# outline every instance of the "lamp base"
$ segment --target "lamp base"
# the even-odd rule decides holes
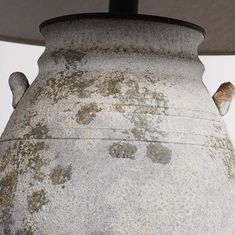
[[[223,122],[210,96],[202,83],[203,66],[198,58],[197,47],[205,37],[199,28],[164,20],[141,19],[109,17],[73,17],[50,21],[41,25],[41,31],[46,41],[46,49],[39,61],[39,74],[34,82],[26,91],[18,103],[0,140],[0,206],[0,234],[32,234],[36,235],[81,234],[87,235],[148,234],[232,234],[235,229],[235,206],[234,167],[235,161],[233,149]]]

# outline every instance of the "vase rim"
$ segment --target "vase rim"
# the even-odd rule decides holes
[[[124,19],[137,20],[152,21],[171,24],[176,25],[187,27],[198,31],[203,34],[204,38],[206,36],[206,32],[205,29],[200,26],[196,24],[185,21],[179,20],[177,19],[151,15],[137,14],[129,15],[131,14],[120,14],[100,13],[85,13],[81,14],[76,14],[61,16],[47,20],[41,23],[39,27],[40,31],[45,27],[52,24],[69,21],[84,19]]]

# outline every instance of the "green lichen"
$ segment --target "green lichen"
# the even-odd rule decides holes
[[[0,208],[5,208],[12,207],[13,205],[14,194],[15,192],[18,179],[18,172],[14,170],[15,171],[12,171],[4,177],[1,179],[0,184]]]
[[[46,165],[47,165],[47,163],[41,156],[37,154],[37,155],[30,157],[28,160],[27,168],[30,169],[33,175],[33,178],[38,181],[42,182],[45,176],[45,174],[41,172],[42,167]]]
[[[115,235],[116,233],[109,231],[96,231],[89,234],[90,235]]]
[[[50,137],[48,135],[49,130],[47,126],[47,125],[44,124],[44,126],[42,123],[38,123],[34,126],[36,127],[32,127],[29,133],[25,134],[24,137],[26,139],[31,139],[29,138],[35,139],[39,139],[46,138]]]
[[[99,77],[98,79],[103,79],[103,81],[102,83],[98,85],[99,93],[103,96],[111,96],[109,95],[115,96],[121,92],[121,85],[124,79],[123,74],[121,73],[116,72],[112,72],[107,74],[106,74]]]
[[[3,232],[3,234],[8,235],[13,235],[11,228],[11,227],[14,223],[10,209],[10,208],[5,209],[1,208],[0,209],[0,226],[2,226]]]
[[[26,114],[24,116],[21,127],[23,128],[31,125],[31,123],[34,117],[35,118],[38,114],[38,112],[36,111],[31,111]]]
[[[145,131],[140,129],[134,128],[132,129],[131,130],[131,131],[133,135],[135,138],[136,139],[140,140],[145,138]]]
[[[56,167],[52,169],[50,176],[51,181],[53,185],[58,185],[63,184],[70,180],[72,175],[72,166],[70,165],[66,167],[64,167],[60,165],[56,166]]]
[[[73,50],[69,49],[59,49],[51,52],[51,56],[53,57],[56,64],[58,64],[62,57],[63,59],[64,57],[66,69],[69,69],[70,67],[75,68],[77,63],[83,64],[87,63],[86,62],[85,58],[84,60],[85,54],[78,51]]]
[[[62,99],[66,98],[73,94],[80,98],[84,98],[89,97],[92,93],[91,89],[87,89],[89,88],[94,84],[95,80],[95,79],[82,78],[84,73],[84,71],[78,71],[69,75],[65,75],[64,72],[60,72],[55,75],[55,77],[48,79],[46,83],[45,91],[45,95],[52,99],[54,103],[56,103]]]
[[[82,105],[76,116],[76,122],[79,124],[87,125],[96,117],[96,113],[101,111],[101,107],[100,109],[97,104],[93,103],[90,104]]]
[[[32,227],[28,227],[30,228],[27,228],[19,230],[16,231],[15,235],[33,235],[34,234],[32,230]]]
[[[29,213],[34,214],[32,213],[39,212],[42,208],[42,207],[48,203],[48,199],[47,199],[45,191],[43,189],[38,191],[32,193],[32,194],[27,196],[27,200],[28,208]]]
[[[151,159],[153,163],[159,163],[164,165],[169,163],[171,161],[172,151],[169,149],[163,146],[162,144],[158,143],[150,143],[147,147],[147,157]]]
[[[12,219],[11,209],[13,206],[13,202],[17,185],[18,179],[18,172],[14,170],[13,170],[0,180],[0,224],[3,228],[4,234],[9,235],[14,235],[11,231],[11,226],[14,222],[13,217]]]
[[[12,229],[14,222],[12,215],[12,209],[14,206],[14,199],[16,194],[18,178],[22,175],[26,173],[31,173],[35,179],[35,180],[39,180],[39,176],[42,174],[41,169],[43,165],[47,163],[43,158],[39,152],[46,151],[47,147],[44,142],[38,142],[36,143],[28,141],[17,141],[11,147],[7,148],[3,157],[4,161],[1,164],[1,168],[6,175],[0,179],[0,226],[2,226],[4,233],[8,235],[13,235]],[[16,231],[20,234],[32,234],[30,229],[26,228],[28,229]],[[9,172],[4,172],[8,166],[11,171]]]
[[[117,158],[126,158],[134,160],[135,158],[135,154],[137,150],[137,147],[128,143],[122,143],[118,142],[120,143],[114,143],[109,149],[109,153],[112,157]]]
[[[235,155],[233,145],[231,141],[227,138],[216,138],[218,137],[211,139],[208,140],[208,145],[210,146],[209,153],[210,157],[214,160],[217,158],[218,158],[223,161],[224,165],[226,169],[226,173],[229,179],[235,180]],[[222,150],[223,152],[222,156],[219,154]]]
[[[44,142],[39,142],[35,143],[27,141],[19,141],[17,145],[15,145],[16,154],[13,154],[10,164],[17,170],[19,174],[22,174],[26,172],[30,172],[35,180],[40,181],[44,179],[45,175],[42,171],[42,167],[48,164],[48,162],[43,156],[42,157],[40,152],[43,152],[47,150],[47,147]]]
[[[0,172],[3,172],[9,164],[12,158],[11,148],[9,147],[5,152],[3,155],[3,156],[0,162]]]
[[[125,110],[124,106],[120,104],[117,104],[113,107],[115,107],[115,110],[121,113],[124,113],[125,111]]]

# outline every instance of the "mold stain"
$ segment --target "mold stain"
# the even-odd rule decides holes
[[[14,224],[14,219],[13,221],[12,215],[9,208],[5,209],[0,209],[0,226],[2,226],[3,232],[3,234],[8,235],[13,235],[12,231],[11,230],[11,225]]]
[[[10,173],[3,178],[2,179],[0,182],[0,208],[8,208],[13,206],[14,193],[15,193],[17,183],[18,179],[18,175],[17,171],[11,171]]]
[[[22,230],[17,230],[15,234],[16,235],[33,235],[34,233],[33,234],[32,228],[26,228]]]
[[[114,234],[118,235],[120,235],[110,231],[96,231],[89,234],[90,235],[116,235]]]
[[[171,161],[172,151],[169,149],[163,146],[162,144],[158,143],[150,143],[147,147],[147,157],[151,159],[153,163],[159,163],[164,165],[169,163]]]
[[[109,147],[109,154],[114,158],[123,158],[130,159],[134,160],[135,158],[135,154],[137,151],[137,147],[128,143],[124,143],[118,142],[119,143],[115,143]]]
[[[235,155],[234,151],[229,151],[229,153],[225,154],[224,155],[224,163],[227,168],[227,173],[228,177],[234,181],[235,181]]]
[[[0,172],[2,172],[6,169],[10,162],[12,158],[11,148],[9,147],[5,152],[0,162]]]
[[[58,64],[61,58],[65,58],[64,59],[66,63],[65,64],[66,69],[67,69],[71,68],[69,67],[76,68],[76,64],[79,63],[82,65],[85,65],[87,61],[85,59],[85,54],[75,50],[67,49],[59,49],[51,52],[51,56],[52,56],[56,64]]]
[[[47,199],[45,191],[42,189],[43,190],[36,191],[32,193],[33,194],[27,196],[27,200],[28,208],[29,213],[32,214],[36,212],[39,212],[42,208],[42,207],[48,203],[48,199]]]
[[[63,112],[71,112],[73,110],[68,108],[66,109],[64,109]]]
[[[83,105],[82,105],[80,109],[76,115],[76,122],[79,124],[87,125],[96,117],[96,113],[101,111],[102,109],[98,107],[98,105],[94,103],[89,104]]]
[[[98,79],[103,79],[103,81],[102,83],[98,85],[99,93],[103,96],[111,96],[109,95],[115,96],[121,92],[121,85],[124,79],[124,78],[122,73],[115,72],[111,72],[111,73],[98,77]]]
[[[134,129],[131,129],[131,133],[133,134],[134,138],[140,140],[145,138],[145,132],[146,131],[135,128],[132,128]]]
[[[225,172],[229,179],[235,181],[235,154],[232,142],[227,138],[213,138],[213,140],[209,140],[209,145],[211,146],[209,150],[209,154],[210,156],[213,160],[218,159],[216,158],[222,159],[224,165],[226,169],[226,172]],[[222,158],[221,157],[219,154],[222,150],[223,151]]]
[[[95,80],[96,79],[88,79],[82,78],[85,72],[86,71],[78,71],[69,75],[65,75],[64,72],[60,72],[53,78],[48,79],[46,83],[46,87],[45,94],[46,95],[50,98],[51,98],[54,104],[63,99],[68,97],[72,94],[73,94],[80,98],[85,98],[90,97],[93,92],[95,92],[90,89],[86,89],[90,87],[94,84]]]
[[[71,165],[64,167],[60,165],[56,166],[56,167],[52,169],[50,176],[51,181],[53,185],[60,185],[65,183],[71,179],[72,173],[72,167]]]
[[[137,81],[133,80],[127,80],[126,83],[126,85],[128,88],[124,95],[123,95],[122,99],[131,100],[137,100],[142,97],[141,96],[139,89],[139,85]]]
[[[120,104],[117,104],[113,107],[115,107],[115,110],[121,113],[124,113],[125,111],[124,106]]]
[[[25,115],[22,122],[22,126],[20,127],[24,128],[26,126],[30,126],[32,121],[38,114],[38,112],[36,111],[31,111]]]
[[[0,225],[3,228],[4,234],[8,234],[13,235],[11,228],[14,223],[11,210],[14,206],[14,201],[15,195],[17,188],[17,184],[19,176],[23,174],[28,173],[32,174],[35,180],[42,180],[42,178],[37,177],[42,175],[41,169],[44,164],[47,164],[40,155],[40,151],[46,151],[47,147],[44,142],[35,143],[27,141],[19,141],[10,147],[5,151],[4,163],[1,162],[1,166],[4,171],[8,166],[11,171],[5,176],[0,180]],[[32,234],[31,230],[27,228],[24,230],[19,230],[17,234]]]
[[[42,182],[45,177],[45,174],[41,172],[41,168],[46,165],[47,165],[47,163],[43,158],[42,159],[40,155],[37,155],[30,157],[28,160],[27,168],[30,169],[33,175],[33,178],[38,181]]]
[[[37,123],[35,127],[32,127],[30,132],[26,134],[25,134],[23,138],[28,139],[30,138],[35,139],[41,139],[50,137],[48,135],[49,130],[47,126],[48,125],[44,125],[41,123]]]
[[[2,227],[5,235],[6,234],[13,235],[10,228],[14,221],[12,217],[11,211],[10,211],[13,206],[13,202],[16,190],[18,179],[18,172],[14,170],[13,170],[0,180],[0,224]]]

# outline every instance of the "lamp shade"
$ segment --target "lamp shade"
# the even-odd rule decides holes
[[[179,19],[200,25],[206,30],[207,35],[206,39],[201,45],[199,49],[199,54],[210,55],[230,55],[235,54],[235,32],[234,28],[235,22],[235,16],[234,12],[235,6],[235,1],[231,0],[216,0],[201,0],[197,1],[191,0],[139,0],[139,14],[154,15]],[[0,40],[16,42],[37,45],[44,45],[44,40],[39,31],[39,25],[44,21],[59,16],[71,14],[75,14],[97,12],[108,12],[108,0],[42,0],[38,1],[28,0],[23,1],[13,0],[0,0],[1,9],[0,10]]]

